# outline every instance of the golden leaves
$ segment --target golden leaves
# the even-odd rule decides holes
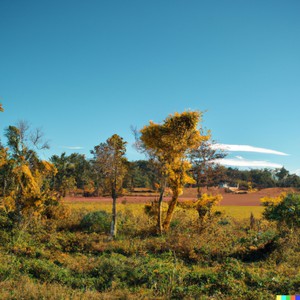
[[[186,111],[182,113],[177,112],[167,117],[162,124],[156,124],[151,121],[149,125],[145,126],[140,130],[141,136],[140,135],[141,146],[149,155],[155,157],[160,164],[161,174],[167,180],[168,184],[172,191],[172,199],[170,203],[165,220],[163,224],[164,230],[168,230],[176,204],[178,200],[178,196],[183,192],[183,186],[187,183],[194,183],[194,181],[188,172],[191,167],[186,155],[193,149],[198,148],[201,144],[201,142],[207,140],[207,136],[201,134],[197,127],[202,115],[200,111]]]
[[[167,117],[162,124],[155,124],[154,122],[150,121],[149,125],[145,126],[140,130],[141,134],[141,140],[146,151],[157,158],[164,166],[168,177],[171,182],[176,185],[182,185],[186,183],[192,183],[193,181],[190,176],[186,173],[191,167],[189,163],[186,159],[186,155],[188,151],[194,148],[197,148],[201,142],[207,139],[207,136],[201,135],[199,130],[197,128],[199,122],[202,115],[199,111],[186,111],[182,113],[177,112]]]
[[[188,149],[196,148],[207,136],[201,136],[197,127],[201,117],[201,113],[196,111],[187,111],[182,113],[176,113],[167,117],[162,124],[156,124],[152,121],[141,129],[141,140],[145,148],[162,159],[167,160],[168,157],[182,157]]]
[[[0,150],[0,167],[5,166],[3,165],[7,164],[7,149],[3,149],[5,148],[1,149]]]
[[[38,184],[36,179],[32,173],[28,165],[24,164],[18,166],[13,169],[13,173],[19,184],[24,194],[27,193],[34,195],[36,195],[40,193],[39,185]]]
[[[196,202],[196,207],[199,206],[207,206],[211,207],[220,203],[220,202],[223,198],[224,197],[220,194],[214,195],[207,194],[205,193],[203,194],[202,194],[200,199]]]
[[[44,174],[50,174],[55,176],[57,174],[57,170],[53,164],[47,161],[43,160],[41,162],[42,170]]]
[[[275,206],[279,204],[287,195],[288,194],[284,192],[279,195],[280,196],[275,197],[271,197],[267,196],[261,198],[260,201],[261,201],[263,206]]]
[[[47,192],[41,190],[45,190],[44,182],[47,177],[56,174],[56,169],[53,164],[46,161],[38,161],[34,166],[34,167],[24,160],[14,161],[8,161],[6,156],[1,156],[6,163],[11,163],[12,170],[11,174],[14,180],[15,188],[4,198],[4,202],[5,208],[9,211],[14,211],[17,209],[23,214],[30,211],[35,215],[39,215],[43,208],[46,199],[45,192],[47,195]]]

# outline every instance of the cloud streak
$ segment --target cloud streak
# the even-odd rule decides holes
[[[236,152],[234,151],[241,152],[252,152],[270,154],[279,155],[283,156],[287,156],[290,155],[283,152],[278,151],[264,148],[256,147],[248,145],[241,145],[221,144],[213,144],[212,147],[214,149],[220,149],[225,151],[229,151]]]
[[[300,176],[300,169],[297,169],[297,170],[290,172],[297,175],[298,176]]]
[[[72,150],[80,150],[84,149],[84,147],[78,146],[61,146],[61,148]]]
[[[274,163],[266,161],[264,161],[248,160],[239,158],[237,159],[227,159],[223,158],[225,159],[220,159],[216,162],[218,163],[225,166],[245,167],[249,167],[260,168],[264,167],[265,168],[280,168],[283,166],[280,164]]]

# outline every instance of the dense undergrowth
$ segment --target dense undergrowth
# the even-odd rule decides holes
[[[195,211],[178,208],[171,226],[170,232],[162,236],[155,235],[154,225],[155,221],[135,205],[121,204],[118,220],[118,237],[112,240],[107,233],[109,229],[110,215],[104,211],[93,212],[83,209],[79,210],[71,209],[71,213],[67,218],[42,220],[26,219],[19,228],[15,227],[9,215],[1,210],[0,217],[0,299],[250,299],[274,299],[275,294],[295,294],[300,292],[300,274],[299,229],[278,228],[274,223],[263,220],[238,220],[220,212],[215,212],[200,226]]]

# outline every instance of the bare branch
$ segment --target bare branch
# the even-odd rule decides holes
[[[38,150],[49,149],[49,142],[47,141],[43,141],[44,135],[44,134],[41,128],[37,128],[32,132],[31,132],[30,136],[30,140],[31,142]]]
[[[28,138],[28,131],[30,127],[30,125],[28,121],[24,120],[19,120],[16,125],[16,126],[19,130],[20,139],[22,143],[26,142]]]

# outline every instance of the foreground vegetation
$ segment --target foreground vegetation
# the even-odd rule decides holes
[[[168,116],[162,125],[151,122],[140,131],[139,147],[149,155],[150,161],[141,163],[148,169],[148,176],[132,167],[125,158],[125,142],[116,134],[94,148],[92,152],[94,158],[90,161],[79,155],[52,157],[51,162],[41,160],[35,150],[48,148],[39,130],[28,132],[29,126],[22,122],[17,126],[9,126],[5,132],[7,146],[0,146],[0,299],[7,299],[271,299],[277,294],[299,294],[300,278],[299,228],[300,224],[300,195],[284,194],[274,198],[264,197],[263,202],[264,208],[250,208],[246,213],[244,208],[221,208],[216,205],[223,196],[206,194],[201,190],[220,179],[221,170],[215,160],[224,156],[210,148],[209,135],[202,134],[197,127],[201,114],[197,112],[185,112]],[[125,202],[117,205],[117,199],[125,187],[130,189],[135,186],[135,180],[148,181],[159,195],[159,200],[145,205],[130,205]],[[86,195],[109,193],[112,199],[113,206],[83,203],[61,204],[61,197],[79,190]],[[291,177],[286,170],[282,169],[275,174],[263,170],[258,177],[264,181],[273,174],[276,185],[286,184],[293,178],[294,186],[298,186],[298,177]],[[197,201],[177,202],[185,184],[197,184]],[[243,179],[246,188],[252,190],[251,178],[257,173],[253,172]],[[162,200],[167,188],[172,194],[168,205]]]
[[[299,228],[291,229],[283,224],[279,228],[277,224],[258,217],[250,218],[250,210],[247,218],[235,218],[221,208],[217,209],[200,225],[196,210],[177,207],[169,232],[161,236],[154,233],[156,219],[145,213],[144,205],[132,204],[118,204],[119,235],[115,240],[109,236],[110,222],[109,205],[103,205],[75,203],[67,207],[59,206],[53,219],[26,218],[20,227],[14,226],[9,215],[1,209],[0,226],[1,251],[0,256],[0,299],[7,299],[217,299],[272,299],[277,294],[299,294],[300,278]],[[246,207],[240,207],[240,215],[247,215]]]

